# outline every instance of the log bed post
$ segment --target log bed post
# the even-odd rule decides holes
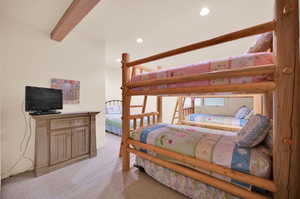
[[[270,91],[268,92],[266,92],[263,97],[263,114],[268,117],[271,118],[273,118],[273,98],[274,92]]]
[[[178,124],[181,124],[184,119],[184,115],[183,110],[185,98],[181,96],[179,97],[178,98]]]
[[[123,171],[128,171],[130,167],[130,155],[128,149],[128,143],[130,127],[130,122],[129,118],[130,112],[130,105],[131,97],[128,93],[127,83],[129,82],[130,74],[129,67],[128,69],[127,64],[129,61],[129,56],[127,53],[123,53],[125,54],[122,54],[122,102],[123,100],[122,109],[122,141],[121,145],[122,159],[122,167]]]
[[[157,120],[158,123],[161,123],[162,121],[162,97],[161,96],[157,96],[157,111],[159,114]]]
[[[300,146],[299,123],[300,117],[299,113],[300,97],[299,93],[300,89],[299,78],[300,78],[299,57],[299,21],[298,0],[275,0],[275,16],[276,24],[274,38],[274,50],[277,68],[276,73],[276,86],[274,102],[274,159],[273,163],[274,169],[274,179],[278,189],[274,196],[275,199],[296,199],[300,198],[300,167]]]

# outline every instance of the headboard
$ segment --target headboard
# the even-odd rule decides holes
[[[122,101],[120,100],[110,100],[106,102],[105,103],[105,108],[106,114],[121,114],[122,112]]]

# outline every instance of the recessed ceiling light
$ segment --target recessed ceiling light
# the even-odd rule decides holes
[[[210,13],[210,9],[206,7],[203,7],[200,11],[200,15],[203,16],[205,16],[209,14]]]
[[[121,59],[119,58],[115,60],[117,61],[115,62],[121,63]]]
[[[141,38],[137,38],[136,41],[138,43],[143,43],[143,39]]]

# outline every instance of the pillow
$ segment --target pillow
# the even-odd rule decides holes
[[[248,107],[243,105],[243,106],[240,107],[235,114],[235,115],[234,117],[238,119],[244,119],[251,111]]]
[[[273,47],[273,33],[271,32],[266,33],[262,34],[257,37],[256,41],[253,46],[252,46],[248,49],[247,53],[251,53],[262,52],[272,51]]]
[[[245,126],[238,132],[237,137],[237,144],[242,147],[254,147],[261,143],[265,138],[269,132],[272,126],[270,120],[265,116],[258,114],[251,116],[249,120]]]
[[[107,113],[110,114],[120,114],[121,113],[121,109],[120,106],[108,106],[106,109]]]

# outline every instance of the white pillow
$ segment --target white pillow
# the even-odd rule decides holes
[[[240,107],[235,114],[235,118],[240,119],[244,119],[251,111],[248,107],[243,105],[243,106]]]

